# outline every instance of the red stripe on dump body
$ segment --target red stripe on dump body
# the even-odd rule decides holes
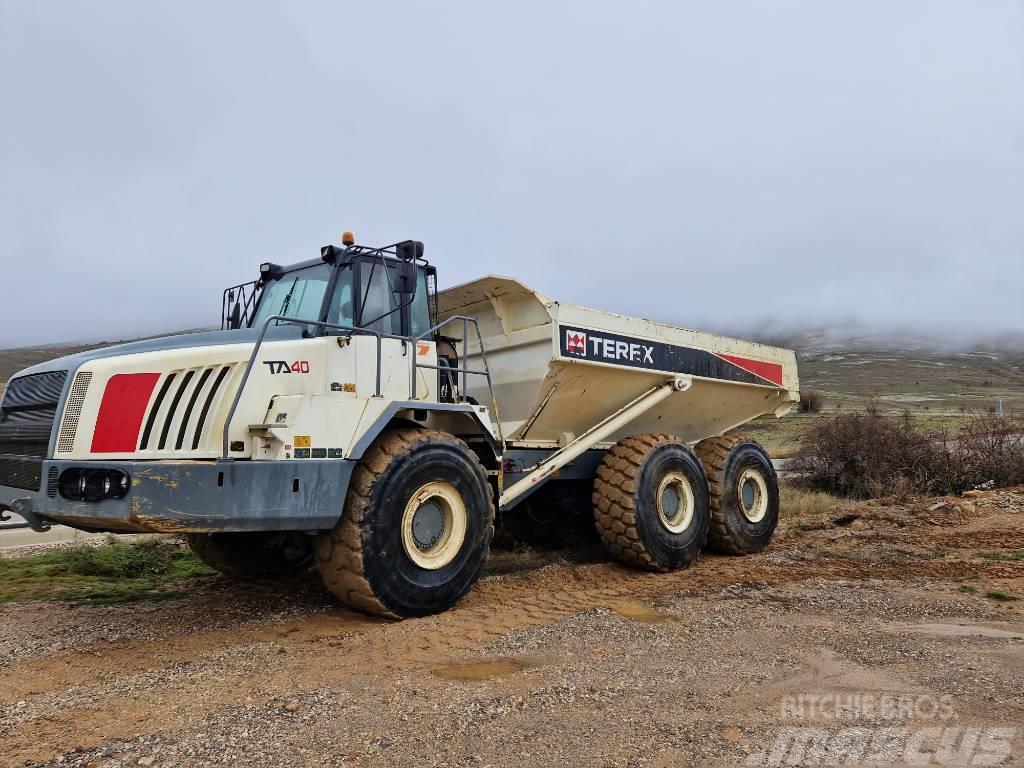
[[[91,453],[130,453],[136,450],[139,433],[149,400],[160,374],[154,373],[118,374],[111,377],[106,386],[98,414],[91,447]]]
[[[780,386],[783,384],[783,367],[781,364],[755,360],[724,354],[719,354],[718,356],[749,372]]]

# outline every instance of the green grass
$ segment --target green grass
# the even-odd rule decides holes
[[[994,552],[982,553],[981,557],[986,560],[997,561],[1017,561],[1024,560],[1024,549],[1018,549],[1002,552]]]
[[[81,545],[23,557],[0,557],[0,602],[48,600],[84,601],[104,604],[148,600],[168,599],[182,594],[182,582],[213,573],[187,549],[168,539],[151,539],[129,543],[109,537],[105,543],[97,546]]]
[[[964,584],[959,585],[959,591],[974,594],[978,592],[977,588],[972,585]]]
[[[990,589],[985,594],[985,596],[991,599],[1002,602],[1018,600],[1018,598],[1000,590],[994,589]]]

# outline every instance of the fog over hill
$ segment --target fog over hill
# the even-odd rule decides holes
[[[286,264],[310,258],[348,229],[365,245],[421,239],[445,286],[490,273],[513,275],[551,298],[693,327],[751,324],[766,316],[805,326],[853,317],[885,328],[906,325],[985,333],[1024,326],[1019,289],[1024,282],[1024,45],[1024,5],[1018,0],[909,0],[871,3],[751,2],[557,3],[328,3],[232,4],[112,0],[102,3],[4,2],[0,8],[0,168],[0,260],[8,321],[0,323],[0,347],[151,332],[217,322],[221,289],[252,277],[263,260]]]

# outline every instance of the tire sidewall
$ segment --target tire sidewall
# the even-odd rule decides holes
[[[740,443],[730,452],[723,472],[722,495],[720,500],[730,537],[746,552],[760,551],[768,544],[778,524],[779,512],[779,488],[776,472],[767,454],[754,443]],[[755,523],[748,520],[740,506],[738,482],[740,475],[748,468],[758,469],[764,478],[768,493],[768,507],[764,517]]]
[[[480,466],[468,452],[453,445],[424,442],[414,447],[408,454],[393,462],[372,487],[366,517],[363,522],[363,562],[364,574],[374,593],[387,609],[400,616],[417,616],[440,612],[456,602],[478,579],[486,560],[492,529],[490,514],[490,488]],[[410,498],[421,486],[434,481],[449,483],[461,496],[466,509],[467,525],[462,547],[451,562],[435,570],[425,569],[413,562],[406,553],[402,539],[402,517]]]
[[[706,542],[709,526],[709,494],[707,480],[700,460],[685,445],[670,443],[655,447],[647,456],[638,476],[635,497],[637,531],[647,551],[659,566],[669,569],[684,567],[696,559]],[[678,533],[671,532],[660,522],[656,496],[660,483],[666,474],[674,471],[682,472],[690,483],[694,497],[693,519],[686,529]]]

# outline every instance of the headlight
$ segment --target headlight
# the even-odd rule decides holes
[[[66,499],[76,501],[96,502],[112,498],[124,498],[130,487],[130,478],[126,473],[115,469],[94,469],[70,468],[61,473],[59,480],[59,494]]]

